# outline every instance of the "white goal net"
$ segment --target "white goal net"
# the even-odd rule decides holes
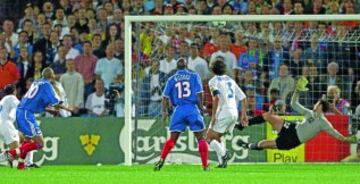
[[[160,121],[162,92],[167,79],[176,69],[176,60],[181,57],[186,58],[188,62],[188,68],[198,73],[202,80],[205,92],[205,105],[208,110],[205,114],[205,119],[208,125],[211,114],[212,99],[208,86],[208,81],[213,75],[208,65],[217,57],[223,57],[227,65],[227,74],[235,79],[237,83],[246,94],[249,102],[248,115],[252,117],[267,111],[274,104],[283,104],[282,116],[289,121],[301,120],[303,117],[296,113],[289,105],[295,82],[299,76],[305,76],[309,81],[309,91],[301,95],[299,102],[309,109],[324,95],[331,104],[330,111],[326,115],[335,128],[344,135],[357,134],[356,108],[360,103],[360,15],[342,15],[340,16],[172,16],[127,16],[125,26],[125,117],[126,127],[131,133],[125,138],[129,140],[128,148],[133,151],[127,153],[126,163],[151,163],[158,159],[162,147],[168,135],[168,125]],[[334,162],[339,161],[353,153],[350,146],[342,143],[323,133],[292,151],[248,151],[236,145],[237,140],[253,141],[275,138],[276,134],[268,124],[249,127],[242,131],[235,130],[232,134],[224,136],[224,144],[233,154],[231,162]],[[186,162],[200,162],[196,141],[193,134],[185,131],[170,154],[168,161],[173,163]],[[211,151],[210,160],[217,161],[215,152]],[[134,109],[130,108],[132,104],[136,105]]]

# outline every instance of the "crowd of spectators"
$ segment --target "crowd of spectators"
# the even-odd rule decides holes
[[[211,107],[211,96],[207,87],[207,82],[212,75],[209,68],[216,57],[222,57],[227,65],[227,74],[235,79],[239,85],[248,95],[251,113],[257,113],[274,104],[286,104],[294,87],[294,82],[299,75],[305,75],[309,80],[309,91],[301,96],[302,103],[309,107],[326,93],[333,103],[332,113],[347,114],[359,104],[360,34],[359,22],[354,21],[338,22],[305,22],[237,22],[177,23],[161,24],[154,22],[141,24],[139,29],[135,30],[133,36],[133,66],[135,86],[133,90],[135,105],[139,105],[138,114],[146,116],[158,116],[161,111],[161,93],[167,78],[176,69],[176,60],[182,56],[188,60],[188,68],[200,74],[205,87],[207,106]],[[23,96],[33,81],[39,79],[43,68],[49,66],[55,71],[57,80],[62,87],[67,103],[76,109],[71,116],[104,116],[110,114],[123,115],[124,33],[124,15],[261,15],[280,14],[284,15],[317,14],[354,14],[360,12],[360,4],[358,0],[239,0],[235,1],[219,0],[121,0],[51,0],[45,1],[37,0],[25,5],[24,14],[15,20],[7,19],[3,21],[0,36],[0,91],[7,83],[17,83],[19,98]],[[117,99],[109,99],[112,95],[113,89],[117,89],[120,95],[115,95]]]

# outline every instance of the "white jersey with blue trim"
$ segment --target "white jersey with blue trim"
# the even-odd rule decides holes
[[[0,116],[1,120],[0,121],[9,121],[14,122],[15,120],[16,107],[17,107],[20,102],[15,95],[6,95],[0,102]]]
[[[247,97],[244,93],[236,83],[233,79],[226,75],[222,75],[220,76],[214,76],[209,82],[209,87],[212,94],[212,96],[219,95],[220,99],[220,102],[217,111],[219,111],[223,109],[236,110],[237,112],[237,103]]]

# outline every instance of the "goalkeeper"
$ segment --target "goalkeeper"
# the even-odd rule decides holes
[[[350,143],[356,143],[357,139],[355,136],[345,137],[335,129],[333,127],[323,114],[329,109],[328,102],[324,99],[320,99],[314,106],[313,110],[308,109],[301,105],[298,101],[300,92],[309,90],[305,87],[308,82],[305,77],[301,77],[297,82],[295,91],[292,97],[291,102],[291,107],[296,111],[304,116],[304,120],[301,122],[289,122],[285,120],[281,119],[281,117],[275,114],[277,108],[270,108],[271,110],[267,112],[260,116],[249,119],[249,125],[264,123],[267,121],[271,124],[274,129],[278,132],[278,137],[274,140],[262,140],[258,142],[254,143],[247,143],[241,140],[237,142],[238,145],[248,149],[257,150],[270,149],[289,150],[295,148],[301,144],[306,142],[311,139],[315,136],[321,131],[325,131],[335,138],[343,142]],[[236,125],[240,130],[243,129],[242,125]]]

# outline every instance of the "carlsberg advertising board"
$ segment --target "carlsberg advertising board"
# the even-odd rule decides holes
[[[123,119],[108,117],[102,118],[44,118],[40,120],[45,140],[45,145],[43,150],[35,153],[34,161],[38,164],[58,165],[63,164],[119,164],[124,162],[124,149],[126,149],[125,143],[122,138],[128,133],[123,129],[124,123]],[[138,123],[137,129],[132,132],[133,136],[133,162],[143,164],[153,163],[158,159],[163,145],[169,135],[168,129],[168,125],[154,119],[140,119]],[[249,127],[243,131],[235,131],[232,136],[229,134],[224,137],[223,142],[232,154],[231,162],[242,162],[246,161],[259,162],[266,162],[266,152],[262,151],[252,151],[246,150],[236,145],[237,140],[241,139],[252,142],[260,140],[266,137],[265,125]],[[175,147],[170,154],[168,158],[168,162],[181,163],[189,163],[200,162],[196,139],[190,131],[186,131],[179,139]],[[210,151],[210,161],[218,161],[214,151]]]

